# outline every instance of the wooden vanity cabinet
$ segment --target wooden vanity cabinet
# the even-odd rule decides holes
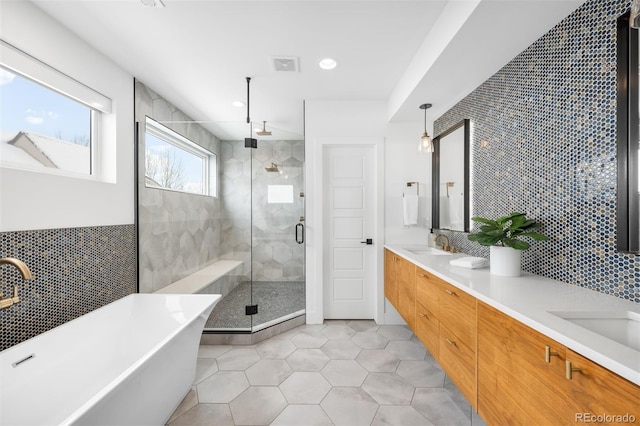
[[[416,266],[412,263],[388,250],[385,250],[385,279],[384,290],[385,296],[395,307],[411,329],[414,329],[415,311],[415,270]]]
[[[566,354],[563,346],[482,302],[478,302],[478,381],[477,385],[478,401],[478,412],[489,426],[502,424],[519,425],[562,423],[560,419],[567,419],[567,404],[561,401],[558,391],[563,385]],[[549,347],[549,363],[545,359],[545,349]]]
[[[414,332],[419,339],[425,346],[437,361],[439,358],[439,320],[435,314],[438,308],[438,295],[429,278],[430,274],[420,268],[416,268],[416,296],[415,327]]]
[[[565,371],[567,390],[565,399],[573,404],[570,421],[575,424],[583,424],[589,422],[585,415],[601,415],[606,414],[612,416],[603,422],[597,421],[602,424],[640,424],[640,387],[617,375],[609,370],[567,348],[566,353],[566,361],[569,369],[579,369],[568,374],[566,366]],[[614,415],[627,416],[615,419]],[[632,417],[636,421],[631,421]]]
[[[415,325],[415,298],[416,288],[415,273],[416,265],[403,258],[398,256],[396,262],[396,266],[398,290],[398,300],[397,305],[398,311],[407,323],[409,327],[413,330]]]
[[[488,425],[556,425],[594,423],[603,424],[640,424],[640,387],[634,384],[494,308],[390,251],[385,249],[385,296],[396,308],[420,340]],[[567,366],[572,375],[568,379]]]
[[[482,302],[478,302],[478,333],[477,380],[478,412],[488,425],[576,424],[595,423],[587,420],[585,416],[605,414],[629,414],[635,417],[636,423],[640,421],[640,388],[615,374],[572,351],[555,341]],[[571,374],[571,379],[567,378],[567,361],[571,362],[571,368],[581,369]]]
[[[476,350],[465,345],[457,335],[446,327],[441,320],[439,332],[440,336],[439,347],[439,363],[452,381],[456,384],[461,393],[465,396],[471,405],[475,408],[477,407],[476,380]]]
[[[395,306],[397,306],[398,291],[396,269],[396,261],[397,255],[385,248],[384,257],[384,293],[385,297],[389,302]]]
[[[433,284],[438,294],[439,308],[437,314],[441,324],[443,324],[455,335],[457,340],[462,343],[475,352],[476,344],[476,298],[440,279],[433,276]]]
[[[476,299],[421,268],[416,268],[416,334],[467,399],[474,407],[476,400]]]

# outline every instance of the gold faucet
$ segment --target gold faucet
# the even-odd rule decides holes
[[[450,247],[449,240],[447,236],[443,234],[437,234],[435,241],[436,246],[438,244],[438,240],[441,236],[442,237],[446,240],[443,244],[442,246],[442,250],[446,251],[450,251]]]
[[[15,258],[0,258],[0,265],[6,264],[10,264],[17,268],[24,280],[32,280],[33,276],[31,272],[26,264],[20,260]],[[13,292],[13,296],[0,300],[0,309],[7,308],[19,302],[20,300],[18,294],[18,286],[14,284]],[[0,297],[3,295],[0,293]]]

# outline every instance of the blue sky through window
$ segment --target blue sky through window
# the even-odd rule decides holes
[[[0,67],[0,129],[5,138],[20,131],[33,132],[79,144],[89,146],[91,133],[91,109],[69,98],[43,86],[17,74],[12,73]]]

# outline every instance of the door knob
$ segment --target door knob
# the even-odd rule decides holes
[[[373,244],[373,240],[370,238],[366,239],[365,241],[361,241],[362,244],[372,245]]]

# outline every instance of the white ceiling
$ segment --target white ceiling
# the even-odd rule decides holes
[[[251,117],[253,121],[267,120],[267,126],[303,134],[302,100],[381,100],[387,103],[389,121],[422,123],[424,113],[417,106],[428,101],[435,106],[427,112],[429,121],[437,118],[581,4],[584,0],[296,0],[164,0],[165,8],[147,8],[138,0],[34,0],[38,6],[144,83],[162,95],[196,120],[243,122],[247,110],[231,106],[233,100],[246,100],[246,76],[251,77]],[[271,64],[272,56],[299,57],[299,72],[275,72]],[[319,69],[316,62],[325,57],[334,57],[340,64],[333,72]]]

